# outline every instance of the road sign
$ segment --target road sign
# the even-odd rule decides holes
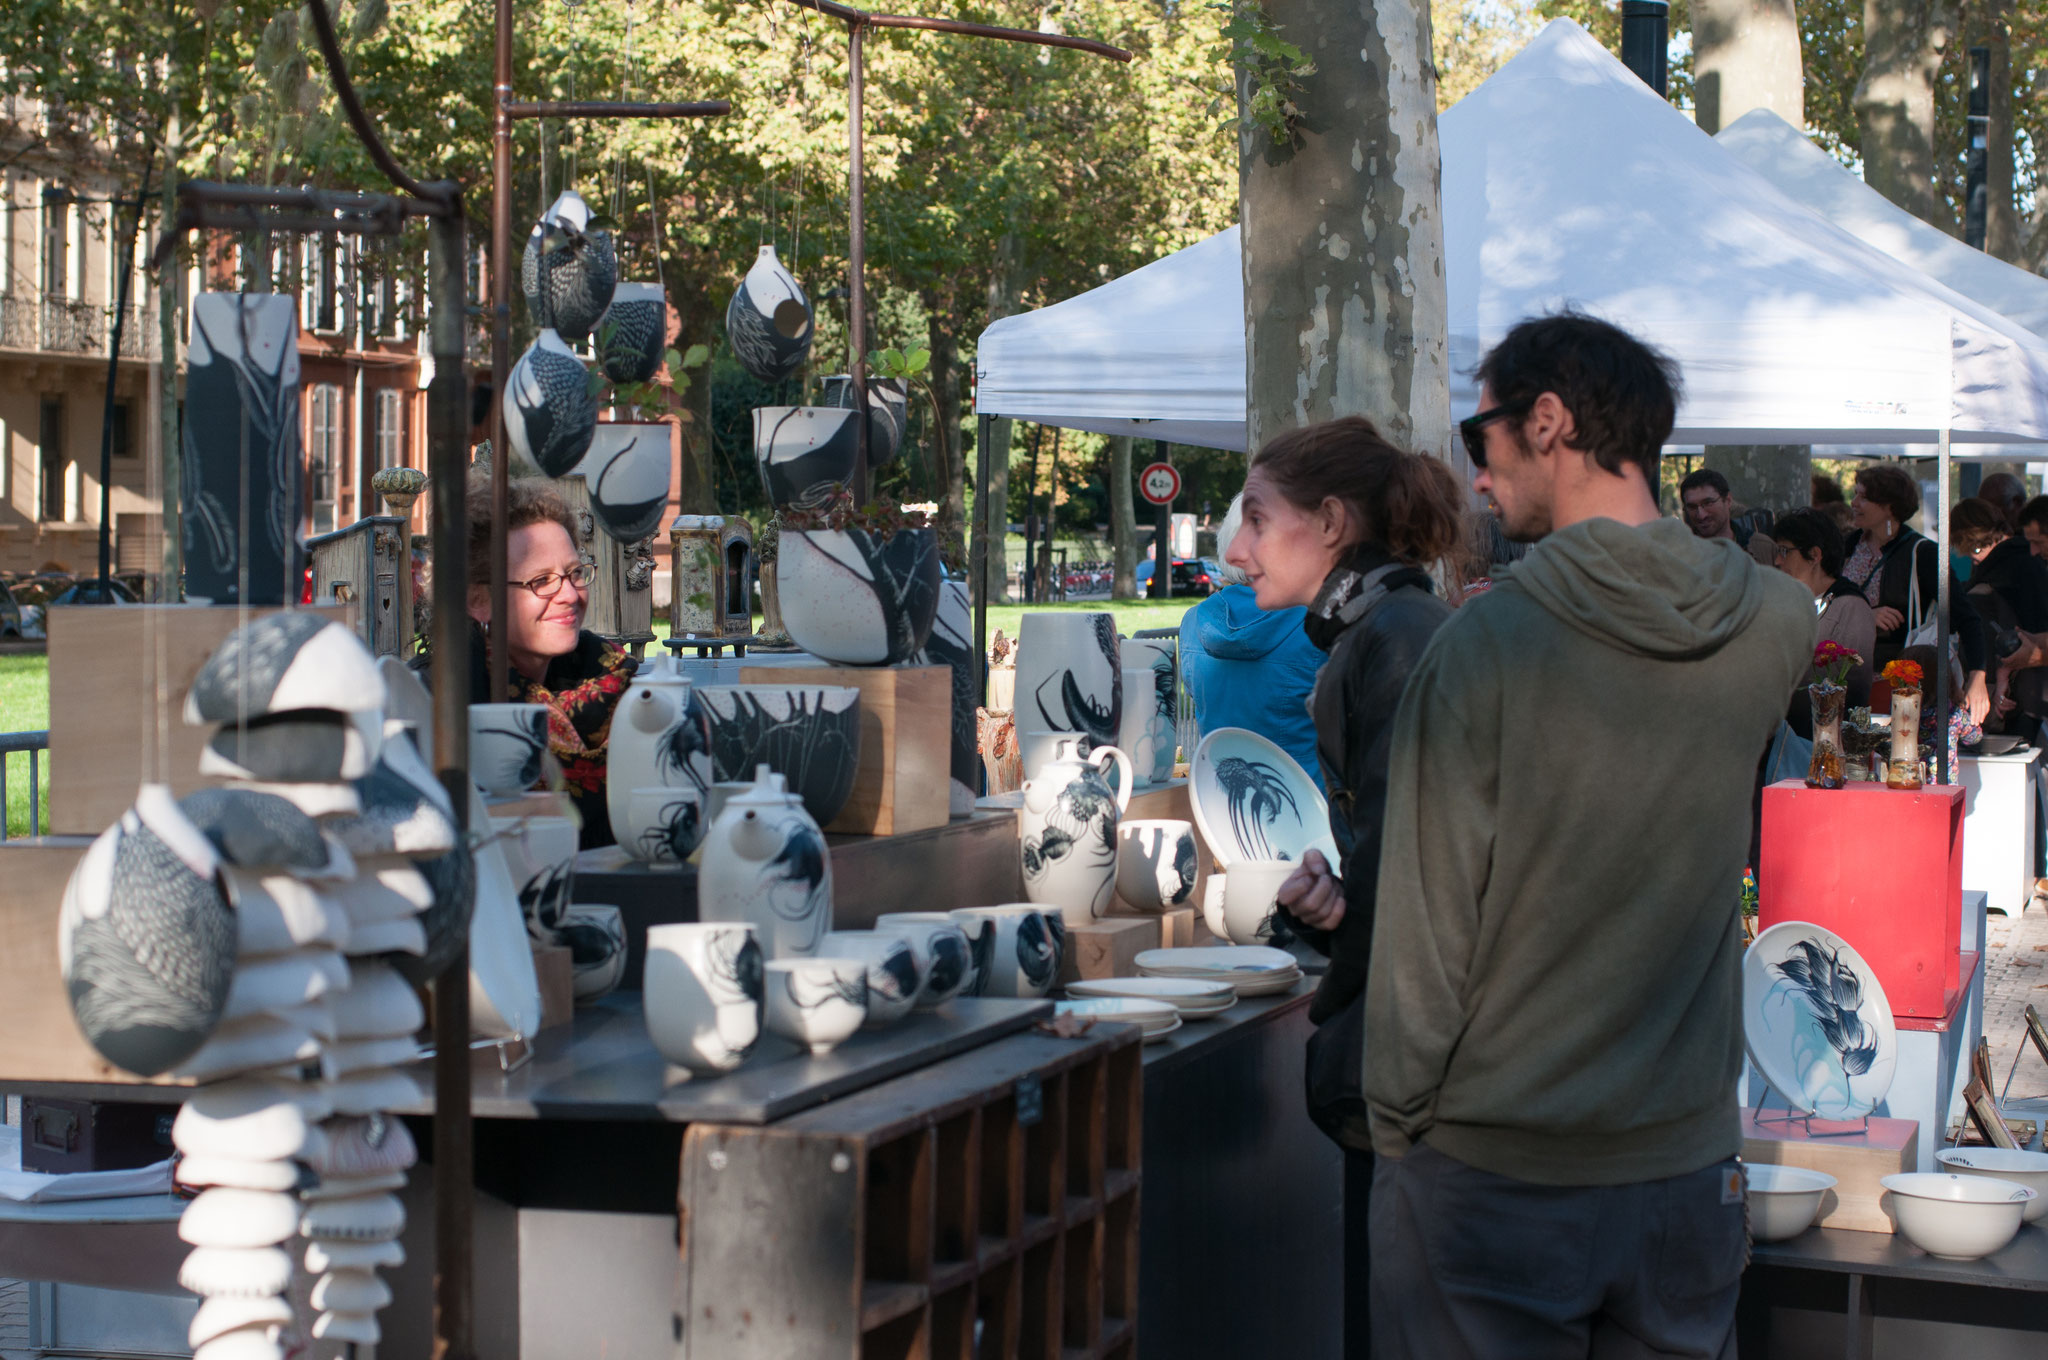
[[[1181,476],[1173,466],[1164,462],[1154,462],[1144,467],[1139,477],[1139,488],[1145,500],[1153,505],[1168,505],[1179,496],[1182,484]]]

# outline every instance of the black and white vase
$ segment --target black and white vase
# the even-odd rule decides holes
[[[588,486],[592,513],[603,530],[621,542],[637,543],[658,530],[671,487],[671,445],[667,423],[608,422],[597,425],[590,447],[577,470]]]
[[[1123,733],[1120,743],[1131,757],[1140,784],[1157,783],[1171,779],[1178,752],[1177,637],[1140,638],[1132,637],[1121,640],[1121,664],[1125,674]],[[1134,690],[1129,682],[1131,671],[1144,671],[1145,687]],[[1142,717],[1142,731],[1136,726]]]
[[[585,366],[554,329],[544,329],[514,365],[502,399],[507,435],[512,450],[552,478],[573,472],[590,449],[597,424],[597,410]]]
[[[880,378],[870,376],[866,384],[869,413],[868,458],[870,468],[879,468],[893,461],[900,452],[907,429],[908,403],[908,383],[902,378]],[[822,380],[824,404],[829,407],[850,409],[854,406],[852,381],[850,375],[831,375]]]
[[[185,591],[188,602],[276,607],[298,599],[305,551],[300,538],[302,466],[297,308],[289,294],[202,293],[193,300],[180,468]]]
[[[900,530],[886,539],[867,529],[785,531],[781,534],[777,568],[778,591],[784,625],[795,644],[822,659],[841,665],[886,666],[906,661],[928,645],[937,613],[943,574],[935,529]]]
[[[1026,612],[1020,625],[1014,705],[1016,727],[1021,746],[1033,745],[1024,738],[1043,733],[1072,733],[1095,745],[1113,745],[1119,739],[1124,702],[1120,649],[1114,616],[1106,612],[1071,613]],[[1026,779],[1036,774],[1027,764]]]
[[[521,283],[531,315],[541,325],[575,341],[585,338],[610,304],[617,285],[616,247],[610,231],[589,231],[592,215],[586,202],[575,191],[564,191],[532,227],[522,259]]]
[[[624,844],[634,837],[630,803],[636,790],[655,787],[690,788],[702,793],[714,780],[706,716],[675,656],[666,652],[648,658],[636,673],[613,718],[608,741],[606,795],[608,818],[615,838]]]
[[[971,814],[974,799],[978,796],[981,767],[978,749],[977,698],[974,688],[972,609],[967,583],[948,578],[941,581],[938,609],[925,647],[911,657],[912,664],[950,666],[952,673],[952,728],[950,770],[952,816]]]
[[[621,283],[615,288],[609,308],[598,323],[599,357],[606,376],[616,384],[638,384],[652,379],[662,366],[666,347],[667,325],[667,304],[664,291],[659,283]]]
[[[61,909],[59,932],[61,964],[71,1005],[81,1032],[102,1058],[144,1078],[168,1071],[198,1052],[223,1016],[238,954],[236,922],[220,885],[221,864],[215,846],[186,817],[166,785],[144,785],[134,805],[86,851],[67,884]]]
[[[627,820],[617,836],[620,846],[636,859],[649,864],[677,864],[686,861],[699,845],[708,826],[705,790],[686,785],[645,787],[633,790],[627,805]]]
[[[287,711],[310,710],[363,713],[383,710],[388,688],[373,656],[350,628],[314,612],[287,612],[264,616],[234,631],[213,650],[196,676],[184,703],[183,718],[187,724],[236,723]]]
[[[814,336],[813,310],[800,285],[781,263],[772,245],[764,245],[728,306],[726,317],[727,333],[737,360],[747,372],[763,382],[776,383],[796,373],[808,356]]]
[[[713,775],[718,782],[748,779],[763,764],[783,777],[819,826],[829,825],[840,813],[854,786],[860,755],[860,690],[834,686],[780,686],[752,684],[739,686],[699,686],[693,690],[709,722]]]
[[[849,410],[827,407],[759,407],[753,411],[755,456],[767,497],[778,510],[817,509],[848,488],[856,470],[858,457],[856,416]]]

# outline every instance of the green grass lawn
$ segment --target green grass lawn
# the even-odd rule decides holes
[[[1115,613],[1119,631],[1128,636],[1144,629],[1177,628],[1184,614],[1199,601],[1193,598],[1177,597],[1162,601],[1140,600],[1121,601],[1097,600],[1064,604],[1034,605],[991,605],[987,611],[989,636],[992,640],[999,627],[1007,637],[1014,639],[1018,636],[1020,621],[1025,612],[1109,611]]]
[[[0,655],[0,732],[7,733],[47,729],[49,708],[47,661],[43,654]],[[29,757],[25,754],[6,755],[6,815],[8,836],[28,834],[30,794],[28,777]],[[38,757],[41,805],[45,824],[48,816],[48,754]]]

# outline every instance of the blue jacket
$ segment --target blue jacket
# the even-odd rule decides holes
[[[1299,607],[1270,612],[1259,609],[1251,586],[1229,585],[1206,599],[1185,614],[1179,636],[1180,665],[1194,705],[1198,731],[1203,734],[1222,727],[1242,727],[1270,739],[1287,751],[1323,788],[1322,774],[1316,752],[1316,735],[1307,705],[1318,672],[1327,657],[1303,632],[1304,609]]]

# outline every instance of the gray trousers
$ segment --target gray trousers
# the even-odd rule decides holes
[[[1728,1194],[1731,1161],[1670,1179],[1604,1187],[1556,1187],[1532,1184],[1478,1170],[1422,1144],[1398,1160],[1380,1158],[1375,1169],[1370,1210],[1372,1332],[1375,1360],[1622,1360],[1653,1356],[1735,1360],[1736,1304],[1749,1244],[1739,1176]]]

